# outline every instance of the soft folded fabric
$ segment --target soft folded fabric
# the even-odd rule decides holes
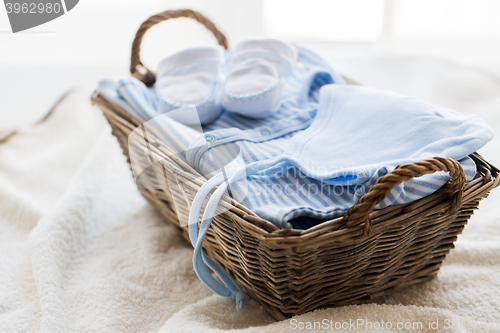
[[[385,167],[392,167],[437,156],[461,160],[480,148],[493,138],[493,133],[489,126],[476,116],[464,116],[454,111],[433,106],[417,99],[398,95],[390,92],[367,87],[328,85],[321,88],[320,106],[315,121],[307,130],[292,139],[284,152],[284,159],[295,166],[307,176],[332,185],[354,185],[363,184],[373,176],[378,169]]]
[[[223,106],[226,110],[255,118],[265,117],[278,110],[281,100],[285,79],[292,71],[297,59],[297,50],[293,45],[276,39],[262,39],[258,40],[246,40],[237,45],[233,54],[231,70],[224,84],[224,93],[222,101]]]
[[[158,112],[165,113],[189,105],[195,105],[198,111],[199,119],[193,119],[171,116],[178,121],[189,125],[194,124],[207,124],[214,121],[221,114],[221,69],[224,59],[224,49],[219,46],[215,47],[202,47],[190,48],[171,55],[160,62],[157,69],[155,89],[159,97]]]

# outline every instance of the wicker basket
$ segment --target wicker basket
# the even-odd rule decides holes
[[[466,184],[463,171],[459,163],[451,159],[438,157],[412,164],[402,165],[380,179],[361,199],[360,203],[349,209],[345,216],[325,222],[306,230],[284,230],[263,219],[227,196],[220,203],[230,210],[215,217],[203,244],[205,252],[232,274],[241,287],[279,320],[319,308],[367,302],[378,296],[392,292],[396,289],[427,281],[436,275],[447,253],[455,246],[453,244],[482,198],[499,185],[498,170],[474,152],[471,156],[477,165],[478,173],[474,180]],[[438,191],[417,201],[373,211],[374,206],[385,198],[394,187],[404,181],[441,170],[449,172],[452,179]],[[159,160],[163,160],[159,170],[145,173],[151,183],[166,181],[167,174],[174,175],[190,185],[185,190],[192,199],[203,182],[194,169],[176,157],[169,147],[150,135],[146,141],[147,149]],[[226,38],[205,16],[191,10],[173,10],[153,16],[140,26],[132,46],[131,73],[148,85],[154,84],[155,75],[143,67],[139,57],[141,40],[151,26],[171,18],[190,17],[205,25],[216,37],[221,46],[228,48]],[[95,93],[91,100],[102,109],[127,158],[128,156],[128,137],[133,130],[142,125],[117,106]],[[187,229],[180,227],[170,191],[139,188],[143,196],[153,204],[167,221],[179,227],[184,237],[188,239]]]

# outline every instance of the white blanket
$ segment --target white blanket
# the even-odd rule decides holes
[[[72,92],[56,106],[53,116],[38,125],[23,129],[0,144],[0,332],[47,332],[218,332],[236,330],[240,332],[285,332],[302,327],[309,331],[308,327],[340,331],[341,327],[356,332],[372,331],[425,332],[500,332],[500,190],[495,191],[482,203],[449,255],[436,279],[383,298],[372,304],[318,310],[277,323],[253,300],[246,300],[244,311],[236,313],[233,302],[212,294],[197,278],[191,264],[192,248],[172,226],[163,222],[156,210],[140,195],[134,184],[126,160],[100,111],[90,106],[89,97],[86,93]],[[443,106],[451,106],[465,113],[476,113],[488,122],[500,136],[500,84],[498,80],[478,72],[443,64],[434,76],[420,74],[419,81],[397,86],[404,93],[412,93]],[[487,160],[500,165],[499,139],[495,138],[482,152]]]

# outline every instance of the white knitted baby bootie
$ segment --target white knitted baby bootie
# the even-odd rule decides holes
[[[290,74],[297,59],[297,50],[293,45],[276,39],[255,39],[241,42],[236,47],[233,54],[231,70],[225,82],[222,103],[223,109],[246,116],[256,118],[266,117],[279,109],[286,76]]]
[[[195,105],[201,124],[207,124],[215,120],[220,114],[222,110],[220,98],[221,94],[221,66],[224,60],[224,49],[219,46],[215,47],[199,47],[187,49],[174,54],[162,60],[158,66],[156,77],[156,83],[155,87],[159,100],[158,112],[165,113],[189,105]],[[195,125],[198,119],[175,119],[189,125]]]

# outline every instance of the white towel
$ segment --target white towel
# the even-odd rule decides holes
[[[342,323],[362,319],[373,324],[389,321],[393,324],[421,322],[423,330],[409,329],[401,332],[499,332],[492,325],[500,325],[500,211],[498,206],[500,190],[496,190],[480,206],[447,258],[437,278],[430,282],[403,290],[379,300],[373,304],[317,310],[282,322],[275,322],[255,301],[249,300],[241,313],[234,311],[234,302],[212,294],[197,278],[192,267],[192,246],[182,239],[176,229],[163,221],[154,208],[143,199],[136,188],[124,156],[99,110],[91,107],[86,94],[72,93],[59,105],[51,118],[36,126],[22,130],[0,145],[0,332],[42,332],[46,333],[71,332],[221,332],[236,330],[240,332],[291,332],[291,328],[325,320]],[[498,111],[500,104],[500,85],[486,79],[491,96],[468,101],[471,110],[487,120],[495,132],[500,133]],[[471,327],[482,324],[483,328],[444,330],[446,320]],[[483,152],[487,160],[500,161],[498,148]],[[429,329],[428,325],[439,320],[439,330]],[[355,332],[374,332],[360,327]],[[490,145],[499,146],[498,137]]]

